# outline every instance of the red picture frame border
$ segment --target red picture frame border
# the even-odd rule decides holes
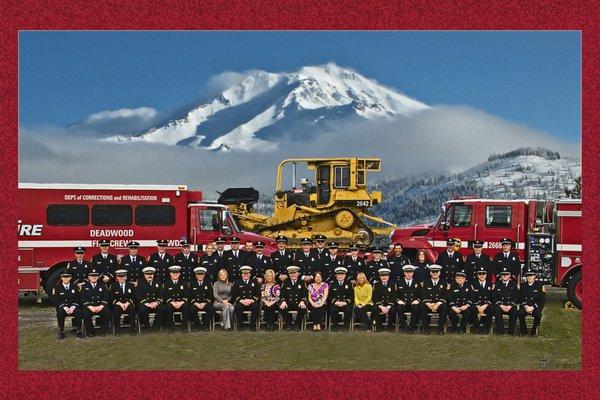
[[[600,144],[598,108],[599,26],[597,3],[590,1],[436,1],[330,1],[326,2],[281,0],[277,1],[251,0],[172,2],[29,0],[11,1],[3,6],[0,69],[0,117],[2,132],[0,155],[4,188],[0,193],[3,214],[0,220],[0,266],[2,270],[0,289],[0,341],[3,347],[0,369],[0,396],[8,398],[48,397],[62,393],[64,397],[143,398],[153,397],[202,398],[213,395],[222,398],[386,398],[390,397],[431,398],[594,398],[597,394],[599,351],[595,343],[599,336],[599,316],[595,299],[600,297],[599,275],[586,271],[583,285],[586,308],[582,315],[582,367],[580,371],[440,371],[434,372],[416,371],[146,371],[117,372],[73,371],[18,371],[17,309],[17,237],[15,227],[17,216],[18,150],[18,31],[26,30],[475,30],[581,30],[582,37],[582,153],[584,192],[584,249],[586,265],[599,266],[598,210],[600,206],[598,149]]]

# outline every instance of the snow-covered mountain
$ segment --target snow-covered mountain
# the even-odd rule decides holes
[[[172,120],[166,124],[137,135],[129,136],[113,136],[103,140],[120,142],[137,141],[175,145],[184,145],[224,151],[232,150],[271,150],[277,147],[277,141],[284,135],[297,139],[305,139],[307,135],[318,130],[320,125],[342,119],[357,118],[372,120],[382,119],[389,120],[415,113],[430,107],[384,86],[351,70],[340,67],[333,63],[319,66],[308,66],[291,73],[273,73],[258,71],[249,74],[217,95],[210,101],[194,107],[182,118]]]
[[[426,177],[409,176],[398,178],[389,178],[376,181],[370,188],[382,191],[382,204],[373,210],[375,214],[399,225],[430,222],[439,215],[441,203],[457,196],[476,196],[485,198],[506,199],[532,198],[547,199],[565,197],[565,190],[572,190],[576,185],[576,181],[581,175],[581,160],[574,158],[562,158],[559,153],[540,148],[522,148],[503,154],[493,154],[485,162],[459,173]]]

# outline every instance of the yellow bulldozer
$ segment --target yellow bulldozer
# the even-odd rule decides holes
[[[269,216],[254,212],[253,207],[259,200],[259,193],[253,188],[230,188],[221,193],[218,202],[227,206],[243,229],[274,238],[281,234],[289,238],[290,247],[298,247],[302,238],[313,238],[318,234],[323,234],[330,240],[339,242],[341,248],[346,247],[351,243],[356,243],[362,247],[370,246],[376,236],[382,235],[389,236],[397,226],[382,219],[369,214],[369,209],[381,202],[381,192],[368,192],[367,185],[367,173],[380,171],[381,160],[377,158],[357,158],[300,158],[283,160],[277,167],[276,188],[273,214]],[[300,180],[300,186],[296,187],[296,173],[298,165],[302,165],[309,171],[314,171],[314,184],[305,178]],[[289,190],[282,189],[283,171],[286,165],[292,165],[292,184]]]

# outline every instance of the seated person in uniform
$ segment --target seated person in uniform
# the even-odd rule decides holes
[[[174,315],[177,311],[181,313],[181,329],[183,333],[187,333],[190,309],[187,297],[188,292],[187,285],[181,278],[181,266],[175,265],[169,267],[169,277],[163,284],[163,298],[165,306],[165,325],[171,332],[174,331]]]
[[[234,303],[234,311],[237,322],[238,331],[242,329],[243,315],[245,311],[250,311],[250,331],[257,331],[256,324],[260,307],[260,287],[251,277],[252,267],[246,265],[240,266],[241,278],[235,281],[231,291],[232,302]]]
[[[390,282],[391,269],[387,268],[382,268],[378,270],[379,279],[373,284],[373,306],[372,317],[375,322],[377,332],[383,332],[383,322],[387,314],[388,320],[388,331],[395,331],[395,322],[396,312],[395,305],[397,293],[395,285]]]
[[[308,297],[311,321],[313,324],[313,331],[321,331],[321,326],[324,322],[324,318],[327,311],[327,300],[329,292],[329,284],[323,281],[323,274],[318,270],[314,275],[314,282],[308,285]]]
[[[113,320],[113,324],[115,328],[115,334],[119,335],[121,328],[121,315],[126,314],[129,318],[130,332],[132,335],[136,333],[136,319],[135,296],[135,287],[132,283],[127,281],[128,271],[125,269],[119,269],[115,271],[116,280],[111,286],[111,299]]]
[[[80,294],[83,307],[83,318],[86,328],[86,336],[94,336],[93,315],[99,315],[101,320],[101,326],[100,335],[105,336],[108,330],[111,316],[111,312],[109,306],[109,292],[106,286],[103,282],[99,282],[100,272],[93,268],[88,273],[88,281],[83,283]]]
[[[525,318],[528,315],[533,316],[534,320],[530,334],[533,338],[537,333],[537,329],[539,326],[545,301],[545,288],[543,283],[536,281],[536,272],[532,270],[527,270],[524,274],[526,278],[526,282],[522,284],[519,291],[520,297],[520,307],[518,313],[520,324],[520,335],[527,335],[527,330]]]
[[[300,332],[302,321],[306,312],[308,300],[307,299],[308,294],[307,291],[306,286],[303,281],[299,279],[299,275],[300,267],[292,265],[287,267],[287,270],[289,278],[284,281],[282,285],[280,297],[280,312],[284,321],[284,330],[289,331],[293,329]],[[294,322],[290,311],[296,311],[297,315]]]
[[[472,292],[471,297],[472,303],[471,308],[472,322],[476,327],[476,334],[486,334],[490,333],[492,314],[493,316],[492,303],[492,286],[488,279],[487,270],[484,266],[480,266],[476,272],[477,280],[471,284],[471,288]]]
[[[264,275],[264,282],[261,287],[261,306],[267,327],[267,331],[274,331],[277,318],[277,312],[279,304],[280,292],[280,285],[275,282],[275,271],[272,269],[267,269]]]
[[[453,333],[466,333],[467,325],[471,319],[471,287],[466,281],[467,272],[463,269],[462,269],[455,272],[455,281],[450,286],[448,300],[449,316],[452,326]],[[460,321],[460,330],[458,326],[459,316],[461,316]]]
[[[60,280],[52,292],[52,299],[55,306],[59,329],[58,339],[65,339],[64,329],[64,325],[66,317],[74,317],[74,325],[77,330],[77,337],[82,338],[84,337],[81,331],[82,317],[82,312],[80,307],[80,303],[77,286],[71,282],[72,276],[71,272],[63,272],[60,276]]]
[[[368,313],[372,311],[373,303],[372,299],[373,291],[373,287],[367,280],[365,273],[359,272],[356,276],[356,285],[354,288],[354,312],[357,317],[358,322],[360,323],[364,331],[370,332],[372,323]]]
[[[329,293],[330,302],[329,313],[331,324],[331,330],[334,331],[338,330],[340,319],[339,312],[343,313],[343,330],[349,330],[350,326],[354,295],[353,289],[350,281],[346,279],[347,273],[347,269],[344,267],[337,267],[334,271],[336,279],[331,283]]]
[[[440,278],[442,267],[436,264],[432,264],[429,268],[430,274],[430,278],[425,280],[421,285],[420,298],[421,302],[420,309],[420,316],[424,329],[423,334],[430,334],[430,319],[429,314],[434,313],[438,313],[438,334],[444,334],[444,329],[447,319],[447,303],[448,285],[446,281]]]
[[[503,315],[509,315],[509,333],[512,337],[515,335],[517,312],[517,305],[519,294],[516,284],[511,280],[512,272],[506,265],[499,271],[500,280],[496,282],[493,290],[494,308],[495,330],[497,335],[504,335],[504,326]]]
[[[136,294],[141,328],[148,329],[150,324],[149,322],[150,314],[153,313],[154,317],[153,326],[156,331],[163,323],[165,310],[162,298],[162,289],[160,283],[154,279],[156,269],[150,265],[142,269],[143,277],[139,282],[136,288]]]
[[[403,277],[398,278],[396,285],[397,293],[396,310],[399,321],[399,327],[401,331],[410,332],[416,332],[417,328],[420,300],[420,283],[415,276],[415,266],[408,264],[402,267],[403,273]],[[406,326],[406,313],[410,313],[410,318],[409,327]]]
[[[207,267],[199,266],[193,269],[195,276],[195,280],[188,285],[188,299],[190,306],[190,315],[194,330],[201,330],[208,331],[214,315],[214,308],[213,304],[214,297],[212,284],[206,277],[207,271]]]

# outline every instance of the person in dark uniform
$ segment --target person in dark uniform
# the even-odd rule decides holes
[[[187,296],[188,292],[188,284],[181,279],[181,273],[182,267],[178,265],[173,265],[169,267],[169,277],[163,284],[163,299],[165,306],[165,325],[172,333],[174,330],[174,312],[181,312],[181,329],[183,333],[187,333],[190,310]]]
[[[519,300],[519,291],[515,283],[511,280],[512,272],[507,264],[499,271],[500,280],[496,282],[493,291],[495,325],[496,335],[504,335],[504,328],[503,315],[509,315],[509,334],[514,337],[515,333],[517,314],[517,304]]]
[[[344,259],[338,254],[338,246],[339,246],[337,242],[330,242],[328,245],[328,249],[329,255],[323,258],[322,265],[321,264],[323,280],[328,283],[335,281],[335,276],[334,272],[336,268],[343,266]]]
[[[376,331],[380,333],[383,329],[383,321],[386,315],[388,315],[388,331],[394,331],[396,312],[395,306],[397,294],[396,287],[390,280],[391,269],[387,268],[381,268],[378,272],[379,278],[373,285],[373,308],[372,315],[376,325]]]
[[[145,266],[146,261],[144,257],[139,255],[138,254],[139,243],[135,241],[130,241],[127,245],[129,250],[129,254],[121,258],[119,269],[123,269],[127,270],[128,274],[128,281],[137,286],[138,280],[141,276],[142,270]]]
[[[320,261],[318,256],[316,250],[312,248],[312,240],[308,238],[303,238],[301,241],[301,250],[295,254],[294,264],[300,268],[300,278],[307,284],[312,281],[314,272],[321,269]]]
[[[77,337],[80,338],[84,337],[81,331],[82,317],[82,313],[77,286],[71,282],[72,276],[70,272],[63,272],[60,276],[61,279],[53,289],[51,297],[55,306],[59,330],[58,339],[65,339],[64,326],[66,317],[74,317],[74,326],[77,330]]]
[[[107,285],[114,279],[114,273],[118,266],[117,256],[109,253],[110,241],[106,239],[103,239],[98,242],[99,243],[100,253],[94,255],[91,260],[92,267],[101,273],[101,281]]]
[[[300,267],[293,265],[289,265],[287,271],[289,278],[284,281],[281,287],[280,296],[280,306],[279,304],[280,313],[284,321],[284,330],[289,331],[293,329],[297,331],[301,330],[301,325],[306,312],[308,301],[308,294],[306,285],[299,277]],[[297,315],[294,322],[290,311],[297,311]]]
[[[195,280],[188,285],[188,298],[190,306],[190,310],[191,320],[195,330],[201,330],[208,331],[214,315],[214,308],[213,304],[214,298],[212,283],[206,278],[207,269],[203,266],[194,268]],[[203,312],[205,313],[201,319],[199,312]]]
[[[430,320],[429,313],[438,313],[439,318],[437,334],[444,334],[444,327],[447,321],[447,314],[448,310],[447,306],[448,296],[448,283],[444,280],[440,278],[442,267],[436,264],[429,265],[430,277],[421,284],[420,297],[421,302],[420,309],[420,316],[424,329],[423,334],[430,334]]]
[[[198,260],[198,264],[206,269],[206,278],[212,282],[216,282],[220,263],[218,255],[217,255],[215,246],[211,242],[204,247],[205,252]]]
[[[191,252],[191,243],[186,239],[181,239],[180,244],[182,251],[176,254],[174,258],[174,264],[181,266],[181,279],[188,284],[195,281],[195,275],[193,270],[198,266],[198,256]]]
[[[158,282],[161,283],[168,279],[168,275],[169,267],[174,265],[174,257],[166,252],[167,240],[161,239],[157,241],[157,252],[151,254],[148,260],[148,265],[154,267],[156,271],[154,279]]]
[[[454,238],[449,238],[446,243],[447,249],[439,253],[437,259],[436,264],[442,267],[442,277],[446,282],[450,282],[454,280],[454,275],[457,270],[463,269],[463,257],[461,253],[455,249],[455,243],[456,243]]]
[[[495,272],[492,263],[491,258],[487,255],[483,253],[483,247],[484,241],[477,240],[472,243],[474,252],[468,255],[465,262],[465,266],[467,274],[467,278],[471,284],[478,280],[477,271],[484,269],[487,271],[486,278],[490,284]]]
[[[260,304],[260,285],[255,282],[251,277],[252,268],[247,265],[240,266],[241,278],[235,281],[232,287],[231,294],[232,301],[234,304],[234,312],[238,326],[238,330],[242,329],[241,321],[243,321],[243,311],[251,311],[250,322],[250,330],[254,332],[256,331],[256,322],[258,317]]]
[[[397,298],[395,307],[398,317],[400,329],[401,331],[410,332],[416,332],[419,314],[420,296],[420,284],[414,276],[415,267],[409,264],[402,267],[404,276],[396,282]],[[408,328],[406,325],[406,312],[410,312],[410,322]]]
[[[271,255],[271,260],[272,266],[277,276],[277,281],[280,283],[284,281],[288,276],[287,273],[287,267],[292,265],[294,256],[292,252],[286,249],[288,242],[288,238],[284,236],[280,235],[276,239],[277,247],[277,251],[274,251]]]
[[[536,272],[529,269],[524,274],[526,278],[526,282],[522,284],[519,290],[519,295],[520,307],[518,313],[520,324],[519,335],[527,335],[527,329],[525,320],[527,315],[531,315],[534,319],[530,334],[533,338],[537,333],[537,329],[540,323],[545,302],[545,287],[543,283],[536,280]]]
[[[224,246],[225,246],[226,241],[224,237],[218,237],[215,242],[216,246],[216,253],[217,257],[219,260],[221,262],[225,254]],[[219,269],[223,268],[222,264],[219,264]]]
[[[410,258],[403,254],[403,245],[400,243],[394,243],[392,254],[388,256],[386,260],[391,271],[390,282],[394,283],[403,276],[403,272],[402,268],[403,266],[411,264]],[[376,276],[372,278],[376,280]]]
[[[121,330],[121,315],[126,313],[129,317],[130,325],[130,332],[133,336],[136,332],[136,310],[135,303],[136,297],[135,290],[135,286],[131,283],[127,281],[128,271],[124,269],[119,269],[115,271],[115,282],[111,285],[110,294],[112,309],[113,325],[115,329],[115,334],[119,335]]]
[[[466,282],[467,272],[464,270],[459,270],[455,272],[455,280],[450,285],[448,299],[448,311],[453,333],[466,333],[467,327],[471,321],[472,301],[472,292],[471,285]],[[460,329],[458,325],[459,315],[461,315],[460,322]]]
[[[265,272],[272,267],[271,259],[263,254],[263,252],[265,245],[263,241],[258,241],[254,244],[255,252],[250,255],[246,261],[248,265],[252,267],[256,282],[260,285],[262,285]]]
[[[429,271],[429,265],[432,265],[428,260],[424,249],[419,249],[417,252],[415,262],[414,260],[413,266],[415,269],[414,276],[417,282],[421,283],[425,281],[430,276]]]
[[[80,290],[84,282],[86,282],[88,276],[88,272],[91,268],[91,264],[84,259],[86,248],[82,246],[78,246],[74,248],[75,259],[69,262],[66,267],[66,272],[69,272],[72,276],[72,280],[73,284],[77,285]]]
[[[511,278],[514,283],[518,282],[518,278],[520,274],[521,265],[518,254],[513,251],[511,251],[513,243],[511,239],[503,238],[501,241],[502,247],[502,251],[498,253],[494,256],[494,261],[496,277],[496,281],[498,281],[500,277],[500,273],[505,269],[511,273]]]
[[[383,254],[383,249],[375,249],[372,251],[373,259],[367,262],[365,268],[365,274],[368,280],[373,284],[378,277],[378,271],[382,268],[389,268],[391,272],[391,269],[387,261],[382,258]],[[392,280],[392,276],[390,272],[390,281],[392,284],[396,283]]]
[[[101,326],[100,335],[105,336],[108,330],[111,316],[111,312],[109,306],[109,291],[103,282],[99,282],[100,272],[93,268],[88,271],[88,281],[83,284],[80,291],[80,295],[83,308],[82,314],[86,329],[86,336],[94,336],[93,323],[92,319],[95,314],[101,316]]]
[[[366,262],[364,258],[358,255],[360,249],[357,244],[353,243],[349,248],[349,254],[344,258],[343,265],[348,271],[347,275],[350,282],[354,285],[356,284],[356,275],[361,272],[366,273]]]
[[[329,314],[331,322],[331,331],[337,331],[339,327],[339,313],[343,312],[343,329],[348,330],[350,326],[353,306],[354,294],[353,288],[351,283],[347,277],[347,268],[341,266],[334,269],[336,279],[331,284],[329,288],[329,298],[330,302],[329,309]]]
[[[155,330],[158,330],[163,323],[165,312],[165,307],[163,303],[161,284],[155,280],[155,268],[151,266],[147,266],[142,269],[143,277],[136,288],[136,295],[138,306],[138,312],[140,319],[140,325],[142,328],[149,329],[149,314],[154,312],[155,316],[153,326]]]
[[[225,251],[222,260],[222,267],[226,269],[233,282],[241,278],[241,273],[240,267],[247,264],[247,255],[240,250],[240,239],[237,237],[233,237],[231,240],[231,249]]]
[[[471,284],[472,294],[472,302],[471,309],[472,321],[476,328],[476,334],[489,334],[491,326],[491,322],[493,313],[492,300],[492,285],[487,278],[488,272],[486,268],[482,266],[476,273],[477,279]]]
[[[315,236],[315,247],[316,253],[321,263],[323,262],[325,257],[328,257],[329,253],[326,244],[327,238],[325,235],[319,234]]]

